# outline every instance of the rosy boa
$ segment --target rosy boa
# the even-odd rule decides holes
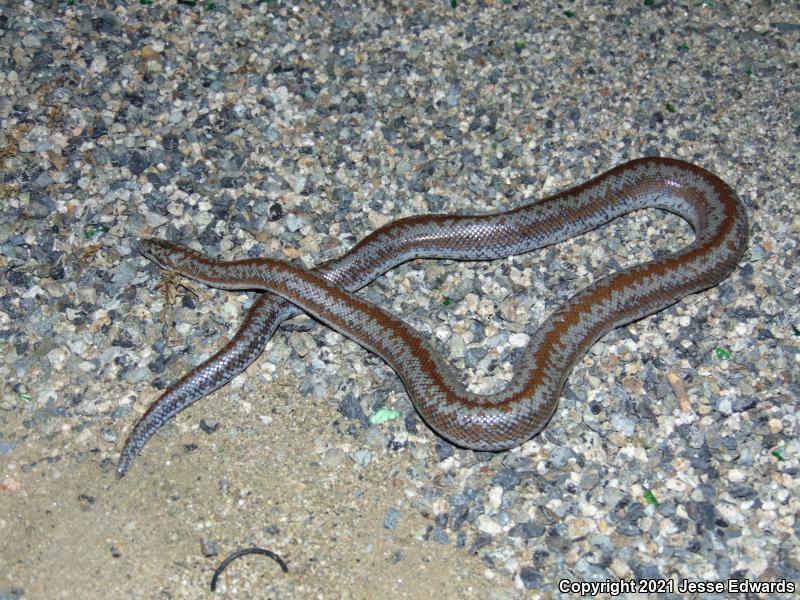
[[[676,159],[644,158],[627,162],[581,185],[539,201],[501,213],[473,216],[430,215],[402,218],[377,229],[341,257],[310,270],[283,261],[264,258],[222,262],[163,240],[145,239],[138,246],[142,254],[164,268],[217,288],[268,291],[257,298],[235,336],[223,349],[165,391],[138,421],[126,441],[116,471],[122,478],[148,439],[171,417],[239,374],[259,355],[281,322],[304,311],[382,357],[400,376],[419,414],[435,432],[459,446],[479,450],[505,450],[528,440],[545,426],[555,409],[567,375],[595,341],[611,329],[667,308],[687,295],[717,285],[738,265],[748,243],[748,222],[744,206],[726,183],[702,168]],[[607,275],[582,290],[556,309],[531,338],[515,369],[511,382],[499,393],[487,395],[472,394],[460,381],[458,372],[443,359],[430,340],[397,317],[353,293],[393,267],[415,258],[482,260],[509,257],[569,239],[627,213],[642,208],[658,208],[677,214],[692,225],[696,239],[678,252]]]

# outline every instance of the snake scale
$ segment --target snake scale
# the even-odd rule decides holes
[[[666,308],[686,296],[717,285],[735,269],[748,245],[748,222],[744,206],[726,182],[698,166],[674,159],[653,157],[632,160],[571,189],[506,212],[474,216],[428,215],[402,218],[377,229],[341,257],[310,269],[267,257],[223,262],[164,240],[146,239],[139,242],[140,253],[160,266],[219,289],[262,290],[233,339],[217,353],[167,389],[137,421],[124,446],[116,469],[122,478],[148,439],[168,420],[189,405],[233,379],[258,356],[282,321],[305,312],[382,357],[399,374],[418,413],[433,431],[455,444],[470,449],[499,451],[519,445],[540,431],[552,416],[567,376],[595,341],[610,330]],[[416,258],[490,260],[521,254],[577,236],[630,212],[645,208],[664,209],[686,220],[694,228],[695,240],[680,251],[601,277],[554,310],[533,335],[514,368],[514,376],[502,392],[481,396],[466,389],[454,368],[444,360],[429,339],[392,314],[352,293],[397,265]]]

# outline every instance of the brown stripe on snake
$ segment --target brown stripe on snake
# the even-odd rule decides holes
[[[719,284],[736,266],[747,248],[748,228],[745,209],[732,190],[721,179],[699,167],[675,159],[645,158],[625,163],[585,183],[545,199],[502,213],[478,216],[427,215],[399,219],[373,232],[343,256],[311,270],[268,258],[222,262],[163,240],[142,240],[139,251],[158,264],[209,285],[227,289],[256,289],[268,292],[258,297],[230,344],[168,389],[136,423],[124,446],[116,472],[123,477],[142,447],[161,425],[185,407],[231,380],[258,356],[282,320],[306,312],[381,356],[399,374],[420,416],[436,433],[460,446],[483,450],[502,450],[516,446],[541,431],[553,413],[565,381],[574,366],[596,340],[611,329],[666,308],[687,295]],[[626,269],[597,280],[557,308],[532,336],[505,389],[493,395],[478,395],[466,389],[455,371],[425,337],[398,318],[352,293],[398,264],[416,258],[482,260],[516,255],[567,239],[642,207],[671,211],[688,221],[695,231],[695,241],[674,254]]]

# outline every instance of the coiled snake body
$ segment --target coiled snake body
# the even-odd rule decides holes
[[[727,183],[700,167],[674,159],[644,158],[625,163],[579,186],[525,206],[497,214],[473,216],[430,215],[402,218],[374,231],[343,256],[311,270],[270,258],[222,262],[163,240],[147,239],[140,242],[141,253],[161,266],[213,287],[267,291],[255,301],[234,338],[220,351],[168,389],[137,422],[125,444],[116,471],[122,478],[147,440],[166,421],[187,406],[221,386],[243,370],[259,355],[281,322],[304,311],[379,355],[399,374],[419,414],[435,432],[459,446],[480,450],[506,450],[527,440],[543,428],[555,410],[564,382],[575,364],[597,339],[613,328],[664,309],[689,294],[717,285],[736,267],[747,246],[748,226],[744,207]],[[427,338],[395,316],[352,293],[398,264],[416,258],[489,260],[525,253],[581,234],[633,210],[656,207],[677,214],[692,225],[696,239],[678,252],[607,275],[585,288],[555,310],[531,338],[515,368],[511,382],[499,394],[481,395],[467,391],[453,367],[443,359]]]

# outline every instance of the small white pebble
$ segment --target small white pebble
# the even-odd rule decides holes
[[[508,340],[511,346],[519,348],[526,346],[530,338],[529,334],[521,333],[514,333],[509,336]]]
[[[734,483],[739,483],[744,481],[747,477],[746,472],[740,469],[734,468],[728,471],[728,480]]]
[[[55,348],[47,353],[47,357],[48,361],[53,369],[57,371],[62,371],[68,357],[68,352],[62,348]]]
[[[479,530],[492,536],[498,536],[502,531],[501,526],[488,515],[482,514],[477,517],[476,521],[476,525]]]
[[[496,485],[490,489],[489,494],[489,507],[491,512],[495,512],[499,509],[501,504],[504,491],[502,486]]]

